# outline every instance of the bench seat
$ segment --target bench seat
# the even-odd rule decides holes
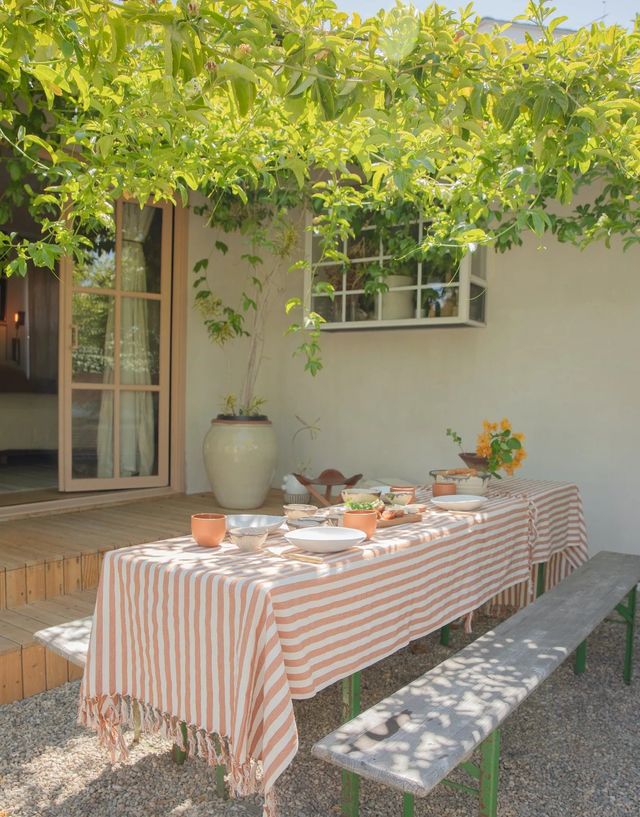
[[[77,666],[84,667],[89,646],[93,616],[82,618],[41,629],[34,634],[34,640]]]
[[[340,727],[314,745],[313,754],[350,772],[415,796],[424,797],[492,735],[506,718],[574,651],[614,608],[618,608],[632,628],[635,611],[635,587],[640,579],[640,557],[603,551],[534,602],[427,673]],[[619,604],[628,594],[630,598],[628,608]]]

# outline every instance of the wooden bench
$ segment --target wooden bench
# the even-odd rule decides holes
[[[425,797],[440,781],[478,796],[480,817],[496,817],[501,723],[577,648],[575,670],[579,675],[586,667],[586,637],[616,608],[626,623],[624,682],[631,682],[636,593],[636,586],[640,578],[640,556],[601,552],[540,598],[438,666],[334,731],[314,745],[312,754],[343,769],[343,815],[357,817],[359,777],[365,777],[403,792],[403,817],[414,817],[414,797]],[[463,768],[478,784],[473,786],[445,779],[455,768]],[[470,757],[479,746],[479,764],[472,763]]]

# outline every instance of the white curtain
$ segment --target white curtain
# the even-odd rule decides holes
[[[148,307],[150,301],[124,295],[121,299],[120,331],[121,343],[115,342],[115,351],[120,353],[120,378],[123,389],[120,393],[120,474],[113,474],[113,451],[114,441],[112,392],[103,392],[98,429],[98,477],[117,477],[146,476],[152,474],[155,457],[155,426],[152,393],[126,391],[126,385],[151,384]],[[128,292],[145,292],[147,288],[146,263],[143,244],[151,226],[155,209],[148,206],[141,210],[138,205],[124,203],[122,221],[121,290]],[[109,344],[114,325],[113,307],[108,317],[106,343]],[[113,383],[113,372],[110,368],[104,372],[103,382]]]

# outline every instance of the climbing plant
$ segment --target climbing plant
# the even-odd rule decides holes
[[[530,2],[522,18],[535,26],[522,44],[510,39],[504,27],[483,33],[471,5],[457,13],[432,4],[423,11],[401,5],[368,19],[340,12],[331,0],[176,0],[54,0],[5,0],[0,8],[0,138],[5,181],[0,198],[0,229],[16,205],[26,203],[42,229],[40,240],[26,240],[6,230],[0,232],[0,258],[7,274],[25,274],[28,261],[52,268],[62,253],[82,253],[88,226],[111,223],[115,196],[186,200],[195,189],[207,195],[210,221],[225,217],[221,203],[251,206],[253,200],[286,192],[289,207],[306,206],[315,216],[313,227],[327,253],[334,252],[335,237],[348,234],[364,210],[373,216],[404,207],[420,209],[428,225],[419,253],[438,247],[462,252],[480,242],[504,250],[532,231],[542,239],[546,231],[580,246],[621,235],[626,247],[640,240],[640,24],[629,30],[600,23],[559,38],[555,29],[563,22],[546,2]],[[292,325],[310,331],[302,346],[310,371],[318,370],[317,315],[304,315]],[[241,333],[248,330],[241,309],[227,314]],[[293,312],[301,306],[295,299],[286,305]]]

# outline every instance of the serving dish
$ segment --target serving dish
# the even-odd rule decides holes
[[[488,502],[487,498],[483,496],[457,494],[457,495],[434,497],[432,503],[441,509],[455,511],[469,511],[474,510],[484,505]]]
[[[247,528],[251,527],[266,528],[269,533],[279,529],[285,521],[285,516],[280,516],[257,514],[236,514],[227,516],[227,529],[238,528]]]
[[[455,484],[457,493],[461,495],[468,495],[481,496],[485,494],[491,477],[491,473],[462,468],[460,469],[438,469],[430,471],[430,475],[433,479],[435,483],[444,483]]]
[[[360,487],[361,488],[356,487],[352,488],[346,488],[342,490],[341,495],[343,502],[366,503],[379,501],[383,490],[381,487],[374,487],[370,488]]]
[[[288,521],[296,520],[312,516],[318,512],[318,506],[309,504],[303,504],[293,503],[283,505],[283,509]]]
[[[319,526],[317,527],[305,528],[285,533],[287,541],[303,550],[318,553],[331,553],[346,550],[363,542],[367,536],[361,531],[342,527]]]

